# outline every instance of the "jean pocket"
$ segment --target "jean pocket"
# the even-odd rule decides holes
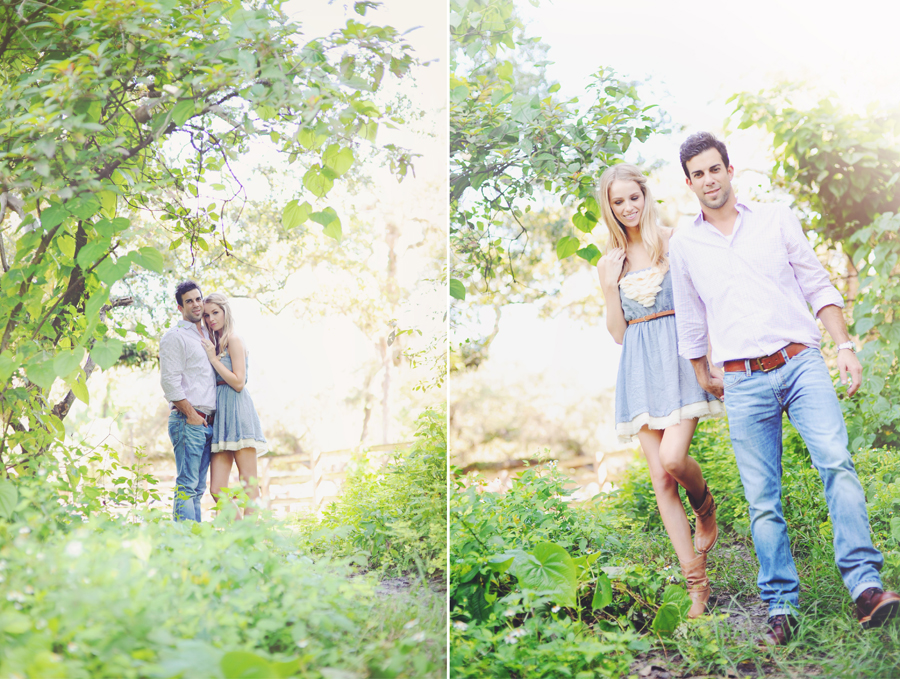
[[[746,378],[746,371],[736,371],[734,372],[725,372],[723,378],[724,389],[728,389],[734,387]]]

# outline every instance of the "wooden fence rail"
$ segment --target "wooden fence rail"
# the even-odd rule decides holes
[[[350,463],[365,451],[368,463],[377,467],[383,466],[394,451],[408,449],[413,442],[405,441],[358,448],[352,448],[330,451],[315,451],[279,456],[267,454],[258,458],[258,470],[261,502],[279,515],[303,509],[319,510],[324,503],[332,501],[340,496]],[[163,497],[171,497],[175,482],[175,470],[170,468],[166,470],[155,470],[153,474]],[[215,503],[207,491],[201,501],[202,510],[211,510]],[[237,470],[233,468],[229,486],[233,487],[238,484]]]

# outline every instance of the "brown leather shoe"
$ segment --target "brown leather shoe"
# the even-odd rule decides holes
[[[703,500],[699,507],[694,507],[691,502],[696,518],[694,541],[695,550],[699,553],[707,554],[717,542],[718,534],[718,528],[716,520],[716,505],[707,485],[705,489]]]
[[[792,616],[784,614],[779,614],[768,618],[767,623],[769,628],[757,644],[762,648],[784,645],[793,637],[793,633],[797,626],[796,618]]]
[[[688,562],[680,562],[681,569],[688,586],[688,594],[692,604],[687,617],[692,620],[702,615],[706,611],[706,607],[711,591],[710,583],[706,573],[707,556],[704,552]]]
[[[864,591],[856,600],[857,616],[863,629],[881,626],[890,619],[896,616],[900,607],[900,595],[892,591],[886,592],[879,588],[873,587]]]

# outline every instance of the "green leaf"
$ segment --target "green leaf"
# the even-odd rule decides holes
[[[68,210],[62,204],[56,203],[52,203],[46,209],[42,210],[40,217],[41,225],[46,229],[51,229],[61,223],[69,214]]]
[[[161,252],[155,248],[149,247],[143,247],[131,254],[135,264],[155,273],[162,273],[165,261]]]
[[[459,280],[451,277],[449,284],[449,292],[451,297],[460,300],[465,300],[466,294],[466,290],[464,284]]]
[[[20,364],[17,356],[5,350],[0,356],[0,385],[4,385],[11,377]]]
[[[99,199],[102,211],[110,216],[115,216],[117,205],[117,195],[111,191],[100,191],[96,194]]]
[[[514,555],[500,554],[498,555],[494,555],[488,559],[487,564],[493,571],[499,574],[505,573],[511,566],[515,558]]]
[[[78,253],[76,260],[77,264],[84,270],[89,269],[97,260],[101,256],[106,253],[111,244],[110,238],[101,238],[99,239],[90,241],[82,247]]]
[[[317,197],[322,198],[330,191],[334,184],[333,180],[321,172],[321,168],[316,164],[311,167],[305,174],[303,178],[303,183],[306,188]]]
[[[110,286],[125,277],[130,269],[131,265],[131,258],[126,256],[114,261],[112,257],[108,257],[99,264],[95,270],[97,275],[103,283]]]
[[[340,244],[342,237],[342,231],[340,219],[336,219],[324,228],[323,233],[328,237],[335,239]]]
[[[16,485],[9,479],[0,479],[0,514],[9,521],[18,501],[18,495]]]
[[[193,99],[187,99],[177,103],[171,112],[171,119],[176,125],[180,126],[193,116],[195,109],[195,103]]]
[[[526,559],[516,565],[514,574],[522,587],[548,593],[553,601],[563,606],[574,606],[576,599],[576,568],[570,555],[561,547],[555,543],[543,542],[535,546],[532,552],[528,553]]]
[[[75,375],[74,378],[70,378],[66,383],[72,391],[74,396],[87,405],[89,405],[89,392],[85,380],[83,371],[79,370]]]
[[[573,224],[581,231],[585,233],[590,233],[597,224],[597,220],[592,214],[588,213],[576,212],[572,218]]]
[[[341,176],[347,172],[354,162],[354,155],[352,149],[348,147],[342,148],[336,144],[332,144],[327,147],[323,155],[323,164],[332,169],[337,176]]]
[[[271,679],[276,676],[274,669],[269,661],[251,652],[245,651],[232,651],[225,654],[222,658],[220,665],[226,679]]]
[[[115,338],[104,338],[96,343],[90,353],[96,364],[104,370],[111,368],[117,362],[121,355],[124,347],[124,342]]]
[[[891,532],[892,537],[900,544],[900,517],[893,517],[890,522]]]
[[[284,208],[282,221],[283,227],[287,230],[293,229],[306,221],[309,217],[311,207],[309,203],[305,202],[301,204],[296,199],[290,201]]]
[[[577,238],[569,236],[563,236],[556,242],[556,250],[558,259],[562,260],[574,254],[578,249],[579,242]]]
[[[109,288],[102,288],[102,289],[94,293],[89,299],[86,305],[85,314],[88,320],[92,320],[98,316],[101,308],[108,300],[109,296]]]
[[[74,350],[64,351],[57,354],[53,361],[53,366],[57,377],[66,377],[76,370],[81,367],[81,362],[84,358],[85,350],[80,347]]]
[[[552,94],[560,90],[561,86],[559,83],[555,83],[548,90],[550,94]]]
[[[595,245],[591,244],[584,248],[577,250],[575,254],[579,257],[585,260],[593,266],[596,265],[601,257],[601,252]]]
[[[598,577],[592,602],[592,609],[596,610],[604,608],[612,603],[612,586],[609,578],[605,573],[601,572]]]
[[[660,607],[650,627],[659,635],[667,635],[673,633],[678,626],[684,619],[678,606],[673,603],[663,603]]]
[[[45,359],[43,352],[32,358],[26,365],[25,369],[28,379],[43,389],[47,389],[51,387],[57,376],[54,366],[54,361]]]

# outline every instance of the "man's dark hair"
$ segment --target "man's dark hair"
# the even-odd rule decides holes
[[[191,290],[196,289],[202,293],[200,287],[196,282],[189,280],[185,280],[177,285],[175,291],[175,298],[178,306],[183,307],[183,295]]]
[[[726,167],[730,164],[727,150],[725,144],[710,133],[706,132],[699,132],[688,137],[683,143],[680,148],[680,159],[682,167],[686,177],[690,176],[686,165],[687,161],[704,152],[710,149],[716,149],[719,153]]]

